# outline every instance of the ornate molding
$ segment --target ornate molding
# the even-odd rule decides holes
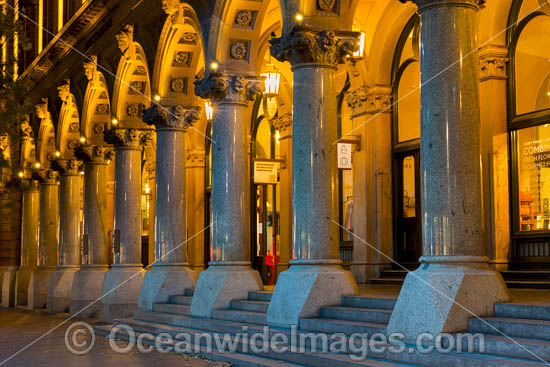
[[[99,81],[99,75],[97,71],[97,65],[98,59],[97,55],[92,55],[91,57],[90,55],[91,61],[83,63],[83,67],[85,72],[85,76],[87,77],[88,81],[95,83]]]
[[[74,151],[75,157],[81,160],[85,163],[100,163],[102,164],[107,163],[115,158],[115,154],[113,150],[101,145],[90,145],[78,144]]]
[[[244,60],[246,57],[247,59],[248,51],[247,43],[240,41],[236,41],[231,44],[230,51],[231,58],[237,60]]]
[[[42,169],[40,170],[34,170],[32,174],[32,178],[43,184],[57,184],[59,176],[58,172],[52,169]]]
[[[117,43],[119,48],[126,58],[130,59],[134,59],[135,51],[133,45],[134,29],[134,25],[126,24],[120,32],[116,36]]]
[[[41,122],[45,120],[47,121],[51,121],[51,115],[49,111],[48,110],[48,98],[42,98],[40,103],[36,104],[35,107],[35,113],[40,121],[41,119]]]
[[[254,18],[253,13],[251,10],[246,9],[244,10],[239,10],[236,15],[235,18],[235,23],[243,27],[252,28],[252,22]]]
[[[263,80],[256,78],[250,78],[239,75],[230,75],[219,72],[210,72],[210,74],[202,79],[197,78],[194,82],[196,95],[204,99],[210,99],[214,104],[219,103],[235,103],[246,104],[250,101],[254,100],[263,90],[264,86]]]
[[[162,0],[162,8],[165,12],[167,14],[171,17],[173,18],[177,17],[177,13],[179,12],[180,8],[180,1],[178,0]]]
[[[144,122],[149,125],[153,125],[158,129],[167,128],[187,130],[187,128],[192,126],[199,118],[200,107],[192,106],[186,107],[178,105],[168,108],[160,106],[154,102],[151,107],[145,111],[142,118]]]
[[[278,129],[281,136],[281,137],[285,137],[292,134],[292,130],[293,118],[292,114],[288,113],[274,118],[271,121],[271,122],[273,126],[277,131]]]
[[[420,11],[436,6],[447,5],[460,4],[473,7],[474,9],[484,8],[486,4],[486,0],[399,0],[402,4],[410,1],[415,3],[418,7]]]
[[[508,51],[505,47],[499,46],[491,46],[493,45],[480,49],[479,63],[480,69],[480,81],[484,81],[494,79],[507,80],[507,63],[509,62]]]
[[[206,160],[205,151],[203,150],[187,150],[186,157],[186,168],[201,168],[205,167]]]
[[[72,102],[72,95],[70,91],[70,87],[71,87],[70,83],[70,79],[65,79],[59,87],[57,88],[59,97],[65,105],[66,104]]]
[[[4,153],[8,148],[8,136],[4,135],[2,136],[0,136],[0,154],[4,154]]]
[[[346,93],[345,99],[348,105],[352,110],[352,117],[362,114],[372,114],[381,112],[388,113],[392,112],[390,108],[392,100],[392,91],[391,87],[383,86],[376,86],[369,89],[365,86],[361,86]]]
[[[33,138],[33,133],[32,128],[28,120],[24,122],[23,122],[20,127],[21,129],[21,136],[24,142],[25,141],[31,141]]]
[[[52,170],[59,172],[60,175],[69,176],[73,176],[80,175],[80,171],[82,170],[83,166],[82,162],[76,159],[66,159],[55,157],[51,162],[50,166]]]
[[[273,38],[269,41],[271,55],[281,62],[288,61],[294,67],[304,64],[316,64],[335,67],[339,64],[344,63],[349,56],[359,48],[356,40],[359,36],[357,32],[350,33],[350,38],[346,39],[340,39],[332,30],[316,31],[299,26],[295,26],[290,32],[279,38],[275,38],[275,34],[271,33]]]
[[[104,140],[110,144],[114,144],[116,148],[132,148],[141,149],[141,146],[150,143],[152,139],[152,135],[151,131],[147,131],[135,129],[128,129],[118,128],[116,129],[109,129],[104,132]]]

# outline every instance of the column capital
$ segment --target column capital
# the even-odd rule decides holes
[[[24,178],[20,179],[20,187],[22,191],[38,191],[39,187],[38,183],[39,182],[34,179],[28,178]]]
[[[279,131],[281,137],[285,137],[291,135],[292,133],[293,118],[292,114],[288,113],[274,118],[271,121],[274,128]]]
[[[486,0],[399,0],[402,4],[410,1],[415,3],[417,5],[420,12],[429,8],[435,7],[446,6],[464,6],[471,7],[477,10],[481,8],[484,8],[486,4]]]
[[[115,155],[113,150],[102,145],[92,145],[78,144],[75,149],[75,157],[81,160],[85,163],[92,163],[105,164],[114,159]]]
[[[82,161],[75,159],[66,159],[55,157],[51,162],[51,169],[55,171],[59,172],[60,175],[67,176],[74,176],[79,175],[82,169]]]
[[[194,82],[196,95],[204,99],[210,99],[213,104],[227,103],[238,104],[247,104],[255,99],[257,95],[263,92],[264,87],[264,83],[262,79],[240,75],[232,75],[212,70],[209,74],[201,79],[197,78]]]
[[[7,135],[3,135],[1,136],[0,137],[0,156],[2,156],[8,148],[8,137]]]
[[[294,67],[300,66],[306,64],[316,64],[322,66],[326,66],[335,67],[339,64],[345,63],[346,59],[355,51],[359,48],[356,40],[359,36],[359,32],[350,32],[342,33],[345,37],[338,37],[334,31],[327,30],[319,31],[300,26],[294,26],[291,31],[278,38],[272,32],[272,37],[269,41],[271,55],[281,62],[288,61]]]
[[[164,107],[157,104],[153,103],[151,107],[145,110],[142,119],[147,125],[154,125],[158,129],[166,128],[175,129],[180,129],[186,131],[188,127],[191,127],[199,118],[200,107],[194,106],[184,106],[178,105],[171,107]]]
[[[39,170],[34,170],[32,176],[33,179],[36,180],[42,184],[52,185],[57,184],[59,176],[58,172],[52,169],[41,169]]]
[[[186,157],[186,168],[201,168],[205,167],[205,151],[200,149],[195,149],[191,150],[187,150]]]
[[[152,135],[151,131],[135,129],[113,128],[105,131],[104,134],[105,141],[110,144],[114,144],[115,148],[130,148],[141,149],[141,146],[150,143],[152,139]]]
[[[352,117],[364,114],[372,114],[382,112],[391,112],[390,106],[392,99],[392,88],[388,86],[376,86],[369,88],[363,85],[346,93],[345,98],[348,105],[352,110]]]
[[[479,49],[480,82],[493,79],[507,80],[507,64],[509,61],[508,50],[505,46],[489,45]]]

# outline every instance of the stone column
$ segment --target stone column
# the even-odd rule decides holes
[[[48,290],[49,275],[56,269],[57,262],[58,224],[58,172],[48,169],[34,172],[33,177],[40,182],[40,201],[38,259],[38,267],[31,275],[28,291],[28,309],[42,308],[46,306]]]
[[[342,296],[353,294],[358,291],[351,272],[342,269],[339,257],[338,226],[334,221],[337,217],[338,204],[337,183],[337,128],[335,74],[337,67],[357,47],[351,38],[356,34],[347,34],[349,41],[340,40],[332,31],[317,31],[296,25],[289,33],[271,40],[271,55],[282,62],[287,61],[292,65],[294,84],[293,101],[292,210],[293,232],[293,258],[290,262],[290,269],[280,274],[267,314],[268,324],[286,327],[297,324],[299,319],[318,316],[322,306],[340,304]]]
[[[476,40],[478,0],[417,0],[421,21],[421,70],[422,78],[421,101],[421,151],[423,255],[420,259],[421,265],[417,271],[408,274],[388,326],[388,333],[402,332],[408,341],[414,341],[419,333],[426,332],[437,335],[462,331],[468,329],[468,317],[492,315],[494,303],[509,300],[507,289],[499,273],[489,269],[483,239],[484,235],[480,167],[480,127],[478,58]]]
[[[24,179],[22,182],[23,197],[22,202],[22,216],[21,239],[21,265],[16,275],[16,287],[15,306],[18,307],[28,308],[28,292],[31,276],[37,267],[38,263],[38,240],[39,218],[39,193],[38,182],[34,180]]]
[[[99,315],[102,322],[112,322],[113,318],[131,317],[137,309],[138,296],[141,288],[145,271],[141,263],[141,217],[140,204],[142,188],[141,177],[141,169],[143,145],[149,143],[152,137],[151,132],[137,129],[123,129],[119,128],[107,131],[105,137],[107,142],[115,145],[115,206],[113,244],[113,261],[112,268],[106,274],[102,288],[102,296]]]
[[[72,315],[76,314],[80,317],[96,317],[99,310],[99,300],[105,275],[109,268],[109,236],[108,232],[112,225],[113,218],[108,216],[107,209],[107,166],[114,157],[113,150],[100,145],[78,145],[75,150],[75,156],[84,162],[84,192],[83,215],[83,232],[81,241],[82,263],[80,269],[76,274],[71,291],[70,311]]]
[[[56,270],[52,272],[49,278],[47,305],[48,313],[60,313],[69,311],[70,301],[70,295],[76,273],[79,269],[80,265],[80,223],[79,219],[80,211],[80,174],[82,167],[82,162],[75,159],[65,159],[55,158],[51,164],[51,168],[59,172],[60,179],[59,192],[59,242],[57,252],[58,257]]]
[[[195,95],[212,101],[214,110],[212,128],[212,202],[211,206],[212,220],[212,259],[208,269],[200,273],[191,306],[191,315],[211,318],[213,310],[227,308],[231,300],[246,299],[248,292],[264,289],[259,273],[250,267],[250,221],[247,152],[246,111],[248,102],[254,100],[264,84],[258,79],[212,71],[205,78],[195,81]]]
[[[157,134],[155,188],[155,256],[152,269],[146,273],[138,300],[138,307],[142,310],[153,310],[153,303],[167,303],[171,295],[183,294],[184,289],[193,288],[196,280],[195,273],[189,268],[188,259],[186,207],[187,208],[185,166],[185,134],[188,127],[198,119],[198,108],[190,107],[175,106],[168,109],[154,104],[144,114],[143,119],[147,124],[155,126]]]

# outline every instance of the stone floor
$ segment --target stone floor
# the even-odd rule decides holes
[[[78,356],[69,352],[65,346],[64,335],[67,328],[73,320],[44,335],[63,322],[66,317],[47,315],[43,313],[4,308],[0,308],[0,367],[56,366],[87,366],[116,367],[125,365],[129,366],[198,367],[204,367],[229,366],[224,363],[207,361],[189,356],[182,356],[174,354],[162,354],[156,351],[149,354],[142,354],[134,350],[127,354],[118,354],[110,349],[107,338],[97,336],[94,348],[86,355]],[[37,342],[36,339],[45,336]]]

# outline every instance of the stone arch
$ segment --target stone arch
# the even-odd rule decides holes
[[[118,66],[114,88],[112,103],[113,109],[113,118],[117,119],[120,127],[129,128],[151,128],[141,121],[142,111],[150,106],[151,100],[151,87],[146,56],[141,45],[133,41],[133,33],[134,29],[132,25],[126,25],[122,31],[116,36],[119,47],[123,54]]]
[[[79,142],[80,136],[80,122],[79,115],[74,95],[70,91],[70,80],[66,79],[58,89],[58,93],[62,103],[59,115],[59,119],[56,137],[56,149],[62,154],[64,158],[70,158],[74,156],[74,152],[73,150]]]
[[[35,113],[40,122],[39,127],[37,143],[37,159],[42,168],[49,168],[51,159],[55,157],[56,146],[55,131],[51,115],[48,109],[48,98],[43,98],[35,107]]]
[[[85,94],[82,111],[81,130],[81,135],[91,144],[103,144],[103,132],[106,127],[110,127],[111,123],[111,108],[107,84],[104,76],[97,68],[97,56],[92,56],[92,61],[83,64],[88,83]]]

